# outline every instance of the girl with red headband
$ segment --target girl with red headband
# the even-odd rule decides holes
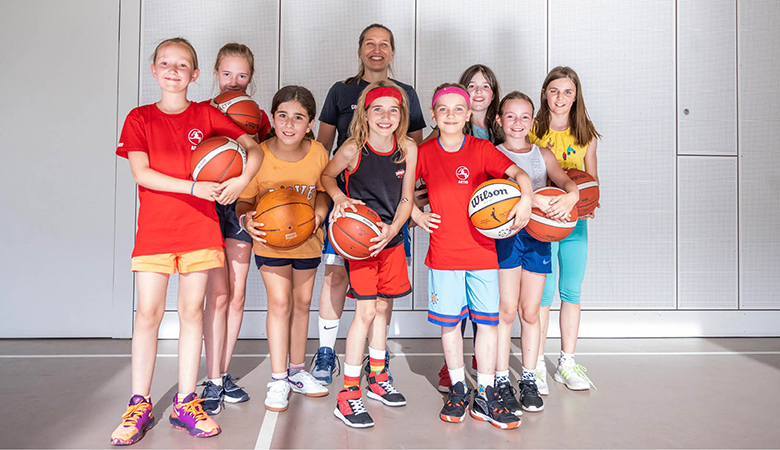
[[[412,209],[411,196],[413,191],[418,147],[407,135],[409,110],[407,97],[402,89],[392,81],[382,80],[370,84],[361,95],[350,126],[350,137],[325,168],[322,175],[322,184],[333,200],[333,208],[330,219],[335,220],[348,209],[356,210],[355,205],[365,205],[377,212],[382,220],[376,224],[381,229],[381,235],[372,239],[371,256],[364,260],[345,262],[350,282],[350,293],[357,301],[355,316],[348,332],[344,365],[344,388],[339,392],[334,414],[350,427],[364,428],[373,426],[374,422],[363,405],[359,383],[364,346],[370,330],[369,351],[368,397],[394,407],[405,406],[405,397],[393,387],[385,367],[387,312],[392,299],[408,295],[411,291],[407,270],[402,227],[409,217]],[[336,179],[343,171],[346,180],[344,188],[347,194],[338,186]]]

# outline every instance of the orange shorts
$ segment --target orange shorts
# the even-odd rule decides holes
[[[411,293],[411,287],[409,279],[404,247],[402,243],[394,247],[384,249],[375,257],[370,257],[364,260],[344,260],[350,283],[349,296],[358,300],[376,299],[377,297],[388,298],[395,298],[402,297]]]
[[[132,258],[131,269],[134,272],[152,272],[169,274],[180,273],[186,273],[202,271],[224,266],[225,259],[224,250],[221,246],[199,250],[138,256]]]

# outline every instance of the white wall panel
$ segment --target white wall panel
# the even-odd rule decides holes
[[[780,159],[776,156],[780,137],[780,36],[777,25],[780,21],[780,2],[769,0],[738,1],[739,103],[739,179],[740,229],[740,307],[744,309],[780,309],[780,278],[777,274],[780,267],[780,235],[774,221],[778,216],[780,205],[777,194],[780,189]]]
[[[632,2],[616,0],[603,1],[549,0],[549,68],[564,64],[576,69],[583,86],[583,94],[591,118],[602,137],[598,146],[599,173],[601,184],[601,209],[596,209],[596,219],[589,222],[589,262],[583,288],[583,307],[609,309],[652,309],[675,308],[675,232],[675,3],[671,0]]]
[[[736,0],[678,0],[677,48],[678,52],[678,110],[679,154],[723,155],[736,155],[737,150],[736,109]]]
[[[111,336],[113,280],[114,218],[114,192],[116,133],[119,1],[94,0],[56,1],[0,2],[0,59],[3,69],[0,73],[0,83],[6,87],[0,107],[0,145],[4,159],[0,169],[0,215],[2,219],[0,274],[2,313],[0,317],[0,337],[58,337]]]
[[[738,305],[737,205],[737,193],[734,188],[737,183],[737,159],[730,157],[679,156],[678,165],[678,278],[679,309],[736,309]]]

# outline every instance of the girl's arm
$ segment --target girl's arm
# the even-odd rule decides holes
[[[246,166],[240,176],[225,181],[219,186],[220,194],[216,199],[220,204],[227,205],[235,202],[246,187],[258,172],[261,167],[263,159],[263,152],[261,146],[254,139],[251,135],[246,134],[239,137],[236,141],[246,150],[247,156]]]
[[[252,238],[255,241],[265,246],[266,242],[264,238],[267,232],[259,231],[256,227],[264,225],[253,221],[252,218],[254,214],[254,207],[255,209],[254,199],[246,198],[238,198],[236,206],[236,214],[245,229]]]
[[[594,138],[589,145],[584,158],[585,162],[585,171],[594,177],[596,181],[600,185],[600,181],[598,176],[597,161],[597,140],[598,139]],[[584,218],[595,218],[595,211],[583,217]],[[598,204],[597,208],[601,206]]]
[[[148,154],[141,151],[129,151],[128,157],[134,181],[140,186],[149,189],[159,191],[192,195],[205,200],[214,201],[219,194],[219,186],[217,183],[204,181],[196,182],[172,177],[151,169]]]
[[[339,217],[343,216],[343,211],[347,208],[351,208],[356,211],[355,204],[365,204],[362,201],[349,198],[344,194],[338,186],[336,181],[336,177],[349,167],[353,167],[357,160],[359,150],[353,141],[347,141],[336,153],[324,169],[321,176],[321,183],[330,197],[333,201],[333,210],[329,219],[334,220]]]
[[[314,204],[315,222],[315,233],[324,222],[326,218],[327,214],[329,208],[331,203],[331,199],[326,192],[320,192],[316,192],[315,205]]]
[[[521,189],[521,198],[508,214],[508,219],[515,218],[514,223],[509,229],[516,230],[526,226],[530,218],[531,208],[533,201],[533,190],[531,182],[526,172],[513,163],[505,172],[506,175],[514,179]]]
[[[570,212],[579,200],[579,191],[577,186],[560,166],[557,160],[551,151],[546,148],[540,148],[547,170],[548,177],[559,187],[565,190],[566,194],[561,195],[554,197],[540,196],[542,195],[535,196],[535,202],[540,209],[551,219],[562,222],[567,220]]]
[[[422,143],[423,141],[423,130],[421,129],[416,131],[415,131],[407,133],[407,134],[410,138],[414,140],[414,143],[418,145]]]
[[[382,222],[377,222],[377,226],[381,228],[381,234],[369,241],[376,243],[368,249],[372,252],[370,256],[376,256],[380,251],[384,249],[388,242],[399,233],[404,223],[408,222],[412,209],[412,198],[414,191],[417,155],[417,145],[411,139],[407,139],[405,143],[406,157],[405,161],[406,165],[402,185],[401,199],[396,209],[393,221],[390,225],[385,224]]]
[[[336,133],[336,127],[332,125],[322,122],[320,122],[317,136],[316,140],[322,144],[330,155],[335,139]]]

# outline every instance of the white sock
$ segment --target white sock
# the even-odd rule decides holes
[[[509,375],[509,371],[508,369],[506,370],[498,371],[498,369],[495,373],[495,378],[496,382],[500,383],[505,382],[509,382],[510,380]]]
[[[463,382],[465,386],[465,366],[455,369],[448,368],[449,373],[452,385],[456,384],[459,382]]]
[[[218,386],[222,386],[222,379],[220,376],[219,378],[213,379],[209,379],[213,384]]]
[[[372,348],[369,345],[369,357],[373,359],[379,359],[384,360],[386,356],[386,350],[379,350]]]
[[[271,376],[273,381],[286,380],[288,377],[288,372],[284,371],[286,372],[278,373],[272,373]]]
[[[325,347],[334,348],[338,333],[339,325],[339,319],[332,320],[324,319],[318,316],[319,347]]]
[[[574,356],[573,352],[572,354],[565,353],[562,351],[560,352],[559,363],[563,363],[567,361],[572,360],[573,362]]]
[[[485,397],[485,391],[487,386],[493,387],[495,379],[495,374],[493,373],[488,374],[478,373],[477,376],[478,388],[478,392],[481,396]]]
[[[522,379],[525,380],[534,380],[535,378],[535,369],[528,369],[524,367],[522,367]]]

